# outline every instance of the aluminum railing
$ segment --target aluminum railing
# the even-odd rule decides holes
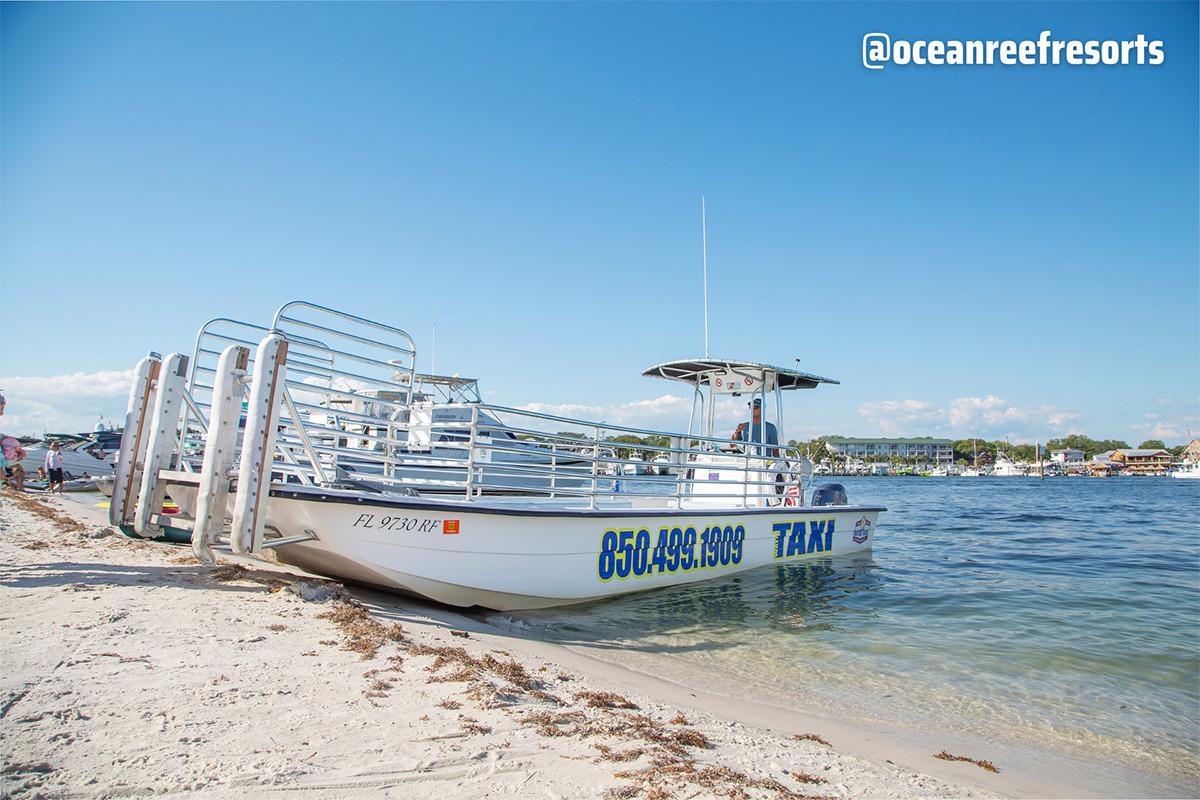
[[[226,404],[235,428],[248,427],[247,388],[258,369],[254,353],[272,335],[286,339],[276,410],[272,411],[268,478],[311,485],[431,494],[468,500],[497,495],[581,499],[593,507],[610,499],[663,498],[734,507],[803,502],[801,479],[806,461],[798,449],[781,444],[769,445],[590,421],[481,402],[455,403],[420,401],[414,341],[403,330],[312,304],[299,302],[286,304],[275,314],[271,328],[224,318],[209,321],[198,334],[176,438],[174,468],[198,472],[202,466],[220,360],[227,349],[240,347],[247,364]],[[233,464],[240,459],[244,436],[239,431],[231,442]],[[650,441],[619,441],[623,437],[651,437]],[[240,423],[236,418],[238,404],[243,410]],[[652,470],[668,474],[633,474]]]
[[[276,470],[306,482],[457,495],[465,499],[501,494],[589,499],[593,506],[597,500],[642,497],[674,497],[678,501],[702,497],[709,503],[725,501],[730,507],[800,501],[799,475],[804,458],[798,449],[784,445],[767,445],[588,421],[486,403],[413,405],[385,402],[380,405],[405,412],[384,418],[330,408],[329,399],[356,399],[376,403],[374,395],[358,395],[352,390],[324,389],[325,402],[296,402],[289,394],[297,390],[312,394],[313,386],[286,380],[285,407],[278,419]],[[668,470],[666,475],[623,475],[624,468]],[[622,441],[621,436],[654,436],[667,443]],[[456,411],[465,419],[438,419]],[[665,461],[648,461],[634,455],[641,454]]]

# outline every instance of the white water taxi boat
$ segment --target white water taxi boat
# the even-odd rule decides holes
[[[201,370],[184,354],[148,355],[135,369],[110,508],[111,521],[134,535],[157,538],[166,526],[191,530],[192,551],[207,564],[218,549],[292,564],[314,572],[411,593],[445,603],[503,610],[555,606],[736,574],[753,568],[869,550],[882,506],[850,504],[838,484],[808,487],[812,466],[794,447],[764,444],[766,419],[747,445],[714,434],[714,405],[721,396],[756,398],[766,410],[774,396],[774,424],[782,437],[782,393],[837,381],[756,362],[703,358],[657,364],[643,374],[687,383],[694,403],[687,433],[669,434],[473,402],[441,402],[442,417],[418,413],[414,341],[400,329],[308,303],[294,302],[280,308],[269,330],[224,319],[236,329],[199,337],[196,356],[212,364]],[[620,436],[665,436],[668,446],[639,445],[676,465],[673,476],[647,484],[606,478],[629,460],[616,458]],[[346,469],[369,453],[381,468],[368,482]],[[529,447],[554,456],[518,463],[496,455],[530,453]],[[169,497],[182,511],[167,518],[158,511]],[[408,469],[453,468],[415,477]],[[438,449],[419,446],[441,435]]]

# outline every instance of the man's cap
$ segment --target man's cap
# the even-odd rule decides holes
[[[756,407],[761,407],[762,403],[761,398],[755,398],[751,403],[747,404]]]

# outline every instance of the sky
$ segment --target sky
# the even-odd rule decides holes
[[[129,370],[147,350],[190,352],[197,327],[216,315],[265,323],[282,302],[303,298],[403,327],[418,341],[420,367],[429,368],[435,319],[438,370],[478,377],[489,401],[659,428],[686,426],[686,390],[639,376],[648,365],[704,353],[700,197],[707,202],[711,354],[799,367],[842,382],[789,397],[784,437],[918,435],[1044,440],[1070,432],[1130,441],[1200,435],[1200,202],[1197,3],[955,3],[821,4],[0,4],[0,387],[10,403],[0,428],[12,434],[91,428],[98,415],[122,416]],[[899,39],[1034,39],[1045,29],[1064,39],[1162,39],[1166,61],[1159,66],[863,67],[862,36],[879,30]]]

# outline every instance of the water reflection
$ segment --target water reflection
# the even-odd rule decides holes
[[[633,594],[591,604],[512,615],[559,643],[630,649],[649,649],[655,652],[720,649],[734,646],[748,628],[795,632],[829,629],[872,612],[872,602],[864,596],[882,589],[888,578],[869,555],[855,555],[759,568],[728,577]],[[705,635],[683,643],[662,641],[673,637],[701,633]]]

